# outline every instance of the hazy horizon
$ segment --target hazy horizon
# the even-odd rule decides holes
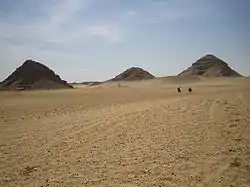
[[[176,75],[188,67],[199,58],[207,54],[212,54],[228,63],[230,67],[244,76],[250,76],[250,23],[248,19],[250,15],[250,1],[246,0],[235,1],[231,0],[223,0],[219,1],[211,0],[146,0],[142,3],[130,0],[46,0],[42,1],[34,0],[9,0],[0,2],[0,82],[8,76],[28,58],[42,63],[50,68],[63,79],[69,82],[98,81],[105,81],[115,76],[130,67],[137,66],[142,68],[156,76],[165,76]]]

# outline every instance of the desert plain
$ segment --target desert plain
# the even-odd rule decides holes
[[[135,187],[139,186],[150,187],[249,187],[250,181],[250,78],[200,78],[166,77],[146,81],[130,82],[121,82],[119,87],[117,82],[91,87],[78,85],[75,89],[64,90],[22,91],[6,91],[0,92],[0,187],[21,186],[43,187],[48,186],[80,186]],[[178,86],[182,87],[183,92],[178,94],[176,90]],[[193,90],[192,94],[187,91],[189,85]]]

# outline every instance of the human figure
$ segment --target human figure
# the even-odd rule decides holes
[[[180,92],[181,94],[181,88],[179,86],[177,90],[179,94]]]
[[[190,86],[188,90],[189,92],[190,94],[192,92],[192,88]]]

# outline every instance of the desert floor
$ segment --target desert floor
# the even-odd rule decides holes
[[[182,187],[217,187],[221,186],[234,187],[246,187],[250,185],[250,79],[246,78],[232,79],[190,79],[160,78],[155,80],[132,83],[121,83],[122,87],[112,84],[96,87],[78,87],[72,90],[13,92],[0,92],[0,186],[112,186],[116,187],[123,186],[136,186],[149,187],[153,186]],[[183,86],[183,93],[179,94],[175,91],[178,85]],[[186,89],[192,85],[193,93],[189,94]]]

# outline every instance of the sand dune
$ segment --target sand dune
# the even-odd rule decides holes
[[[71,90],[18,92],[0,92],[0,186],[151,186],[162,186],[185,187],[250,186],[250,154],[249,150],[250,138],[250,80],[246,78],[192,78],[188,79],[169,77],[131,83],[122,83],[120,88],[115,83],[92,87],[81,87]],[[184,93],[179,94],[175,93],[177,84],[183,86]],[[194,92],[190,94],[186,91],[187,86],[192,86]]]

